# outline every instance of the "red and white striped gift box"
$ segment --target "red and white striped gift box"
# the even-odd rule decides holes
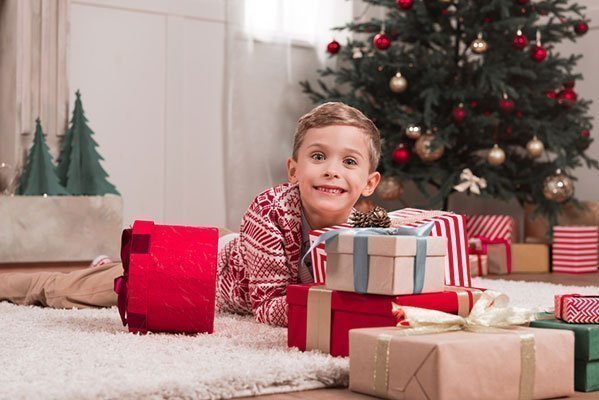
[[[596,226],[554,226],[553,231],[552,256],[552,272],[581,273],[597,272],[599,263],[599,228]]]
[[[483,236],[492,240],[497,239],[504,239],[513,242],[517,241],[517,233],[515,225],[515,221],[513,217],[504,215],[468,215],[466,218],[466,227],[469,239],[478,236]]]
[[[427,222],[434,221],[434,226],[430,236],[442,236],[447,238],[447,254],[445,260],[445,281],[446,285],[467,287],[471,287],[470,270],[468,252],[468,236],[466,228],[466,220],[464,215],[441,211],[430,211],[412,208],[405,208],[397,211],[390,212],[389,216],[392,220],[392,226],[419,226]]]
[[[322,284],[325,283],[326,275],[326,260],[327,260],[325,248],[325,243],[321,243],[313,249],[310,256],[311,258],[314,282]],[[351,228],[351,224],[343,224],[310,231],[309,236],[310,243],[311,245],[325,232],[338,229],[346,229]]]
[[[599,295],[595,296],[583,296],[576,294],[570,294],[566,295],[555,295],[554,299],[555,311],[555,317],[570,323],[599,323]]]

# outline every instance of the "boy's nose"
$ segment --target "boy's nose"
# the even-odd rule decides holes
[[[326,170],[325,169],[324,176],[327,178],[339,178],[339,174],[336,172],[330,169]]]

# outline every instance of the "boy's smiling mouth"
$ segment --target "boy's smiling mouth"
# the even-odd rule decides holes
[[[326,185],[321,185],[323,186],[314,186],[314,187],[317,191],[325,193],[334,195],[338,195],[346,192],[346,190],[339,187]]]

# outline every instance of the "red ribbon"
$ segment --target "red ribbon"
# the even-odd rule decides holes
[[[483,276],[482,260],[481,255],[482,254],[476,253],[478,264],[478,276],[481,277]]]
[[[487,246],[497,244],[503,244],[506,250],[507,266],[507,273],[510,274],[512,270],[511,245],[509,240],[500,238],[492,239],[482,236],[474,236],[481,241],[481,250],[474,250],[473,252],[478,255],[483,254],[487,254]]]

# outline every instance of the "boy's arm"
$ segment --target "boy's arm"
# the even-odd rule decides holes
[[[287,326],[287,318],[286,287],[293,281],[284,247],[284,237],[276,222],[275,211],[269,208],[265,209],[256,205],[250,208],[245,216],[241,229],[245,249],[245,258],[249,281],[249,295],[253,314],[258,322],[281,326]]]

